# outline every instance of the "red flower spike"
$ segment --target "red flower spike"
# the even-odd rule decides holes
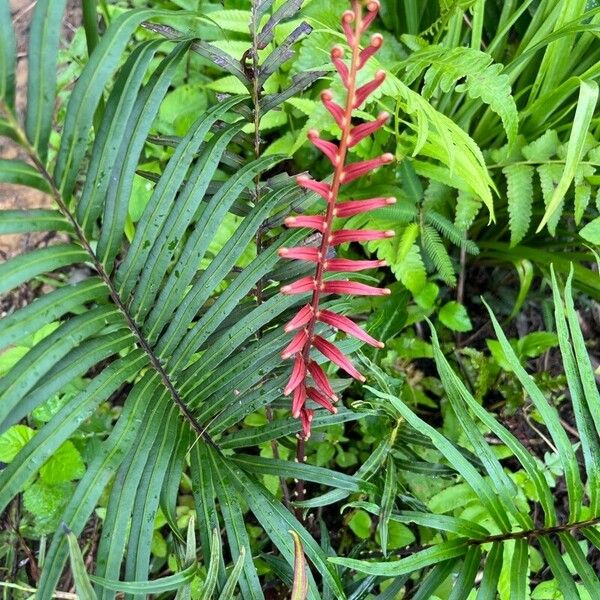
[[[387,262],[384,260],[355,260],[340,258],[328,259],[323,264],[324,270],[328,272],[356,272],[364,270],[387,266]]]
[[[306,375],[306,369],[304,361],[301,353],[297,353],[295,360],[294,365],[290,379],[283,392],[284,395],[287,396],[293,391],[301,384],[304,382]]]
[[[321,292],[325,294],[333,293],[336,294],[343,294],[367,296],[381,296],[388,295],[392,292],[386,288],[379,288],[361,283],[347,280],[339,280],[335,281],[328,281],[321,284]]]
[[[363,175],[372,171],[377,168],[394,160],[394,156],[390,153],[386,153],[373,159],[361,161],[348,165],[342,173],[341,178],[342,183],[346,184]]]
[[[347,357],[332,343],[319,336],[314,336],[313,343],[316,349],[327,358],[352,377],[362,382],[366,381],[366,378],[355,368]]]
[[[326,200],[328,200],[330,196],[331,191],[330,186],[326,183],[322,182],[318,182],[309,177],[304,175],[296,176],[296,181],[299,186],[310,190],[315,192],[321,196]]]
[[[281,258],[303,260],[313,262],[317,262],[320,258],[318,249],[314,247],[302,246],[303,247],[281,248],[277,251]]]
[[[326,409],[333,414],[337,414],[337,410],[325,395],[324,395],[318,390],[309,386],[306,391],[308,397],[315,402]]]
[[[300,418],[302,426],[303,434],[304,438],[307,439],[310,437],[311,431],[310,431],[314,413],[314,411],[310,409],[303,408],[300,413]]]
[[[349,73],[348,68],[345,63],[341,60],[343,56],[344,52],[342,48],[338,46],[334,46],[331,51],[331,60],[339,74],[342,81],[346,88],[348,87],[349,83]]]
[[[306,329],[302,329],[297,333],[287,347],[282,351],[281,355],[283,359],[289,358],[298,352],[302,351],[308,340],[308,334]]]
[[[348,150],[373,133],[385,123],[389,116],[383,112],[375,120],[352,126],[352,114],[384,81],[385,73],[379,70],[372,81],[358,88],[357,73],[381,46],[384,38],[378,34],[371,36],[370,45],[361,50],[361,36],[376,16],[379,9],[379,0],[351,0],[352,9],[342,15],[342,27],[351,50],[349,61],[343,61],[343,49],[335,46],[331,52],[331,59],[347,91],[343,106],[333,101],[333,94],[329,89],[321,93],[322,102],[342,131],[338,142],[323,140],[317,131],[311,130],[308,134],[310,141],[329,158],[335,169],[330,183],[316,181],[305,175],[297,177],[298,185],[315,192],[326,200],[327,210],[324,216],[301,215],[287,218],[285,222],[288,227],[307,227],[323,234],[318,248],[284,248],[279,251],[283,257],[316,262],[314,276],[305,277],[294,283],[282,287],[282,293],[289,294],[312,292],[312,298],[285,327],[287,332],[301,328],[283,352],[284,357],[296,356],[291,376],[284,393],[293,393],[292,414],[301,420],[302,430],[300,437],[309,438],[313,411],[305,406],[307,397],[333,412],[333,403],[337,398],[324,371],[311,357],[310,351],[314,348],[338,367],[360,381],[366,380],[349,360],[334,344],[315,334],[315,326],[319,320],[378,348],[382,344],[370,336],[350,319],[319,308],[321,295],[330,293],[370,295],[387,295],[390,291],[347,280],[337,281],[324,281],[324,274],[329,271],[355,271],[385,265],[384,261],[370,260],[355,261],[343,258],[327,259],[333,246],[349,242],[360,242],[389,238],[395,234],[391,231],[364,231],[344,230],[333,232],[334,217],[348,217],[395,203],[395,198],[376,198],[338,203],[339,187],[393,160],[392,154],[385,154],[375,159],[347,164]],[[307,385],[309,374],[314,383],[313,387]],[[365,15],[362,6],[362,1],[367,2]]]
[[[314,312],[312,307],[309,303],[299,310],[299,311],[293,319],[284,327],[284,331],[288,333],[305,325],[311,320]]]
[[[333,246],[350,242],[365,242],[377,240],[394,237],[395,232],[391,230],[386,231],[370,230],[340,230],[332,233],[329,237],[329,243]]]
[[[385,71],[379,70],[375,75],[374,79],[361,87],[356,91],[355,96],[353,107],[358,109],[372,93],[384,82],[386,75]]]
[[[325,373],[319,365],[314,360],[309,360],[308,365],[308,370],[316,386],[327,396],[334,402],[338,401],[338,397],[335,393]]]
[[[336,217],[343,218],[352,216],[387,206],[392,205],[396,203],[396,198],[391,197],[387,198],[376,198],[365,200],[348,201],[337,205],[334,210],[334,214]]]
[[[382,47],[383,43],[383,35],[376,33],[371,38],[371,42],[369,46],[362,50],[359,57],[359,61],[358,68],[361,70],[368,60]]]
[[[295,419],[299,417],[306,401],[306,389],[304,383],[302,383],[295,388],[292,401],[292,415]]]
[[[354,46],[356,41],[355,33],[352,29],[351,24],[355,19],[355,16],[353,11],[348,10],[343,13],[341,21],[342,27],[344,32],[346,36],[347,41],[350,46]]]
[[[347,317],[327,310],[320,310],[318,313],[318,320],[350,335],[376,348],[383,348],[384,344],[371,336]]]
[[[291,284],[282,287],[281,292],[287,295],[299,294],[315,290],[315,279],[311,276],[307,276],[302,278]]]
[[[339,127],[343,129],[346,125],[346,121],[345,112],[343,108],[337,104],[332,100],[333,96],[330,90],[324,90],[321,94],[321,99],[325,107],[330,113],[333,117]]]
[[[348,143],[348,147],[352,147],[359,143],[360,141],[380,128],[386,123],[389,117],[389,113],[385,112],[381,112],[379,116],[374,121],[366,122],[352,128]]]
[[[284,220],[286,226],[290,228],[306,228],[315,229],[322,232],[326,224],[326,222],[322,216],[302,215],[297,215],[299,216],[288,217]]]
[[[320,138],[318,133],[314,128],[308,131],[307,136],[311,143],[327,156],[333,165],[336,166],[339,161],[338,150],[338,146],[331,142],[324,140]]]

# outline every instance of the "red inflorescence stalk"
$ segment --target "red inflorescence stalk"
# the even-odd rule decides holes
[[[300,215],[285,220],[287,227],[307,227],[321,232],[322,240],[319,247],[282,248],[279,253],[282,258],[308,261],[316,264],[315,276],[308,276],[281,288],[284,294],[312,293],[312,298],[285,327],[285,332],[297,331],[282,353],[283,358],[295,358],[291,376],[284,390],[285,395],[293,394],[292,415],[301,419],[304,439],[309,438],[313,411],[306,406],[307,398],[335,414],[337,398],[324,371],[309,355],[313,348],[357,380],[364,381],[364,377],[333,343],[315,334],[316,322],[325,323],[375,347],[383,347],[382,343],[374,339],[347,317],[320,308],[320,299],[323,294],[386,295],[390,291],[347,280],[324,281],[325,272],[353,272],[385,265],[384,261],[327,258],[331,248],[342,243],[367,241],[387,238],[394,235],[394,231],[348,230],[332,231],[333,217],[347,217],[396,203],[394,198],[379,198],[338,202],[340,187],[393,160],[392,154],[384,154],[374,159],[346,164],[347,150],[383,126],[390,115],[382,112],[375,120],[356,125],[352,124],[352,114],[384,81],[385,73],[379,70],[372,81],[357,88],[357,74],[382,45],[384,39],[378,33],[371,37],[370,45],[361,50],[360,45],[361,36],[375,18],[379,8],[379,0],[369,0],[366,5],[367,12],[363,17],[361,0],[352,0],[352,9],[342,15],[342,28],[352,52],[349,64],[343,61],[344,50],[336,45],[331,52],[331,59],[347,92],[345,107],[338,105],[329,89],[320,94],[324,105],[341,129],[339,144],[322,139],[316,130],[309,130],[308,138],[329,160],[335,169],[332,184],[316,181],[305,175],[297,177],[297,184],[318,194],[327,202],[326,216]]]

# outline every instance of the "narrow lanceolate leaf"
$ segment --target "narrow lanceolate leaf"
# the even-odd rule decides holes
[[[207,573],[202,590],[199,597],[199,600],[210,600],[217,584],[217,579],[222,552],[221,540],[218,529],[214,528],[212,533],[210,550],[211,549]]]
[[[470,547],[466,553],[457,579],[448,600],[467,600],[474,587],[475,579],[480,566],[481,556],[482,552],[480,546],[475,545]]]
[[[240,555],[233,568],[219,597],[219,600],[232,600],[237,585],[243,568],[245,557],[245,549],[243,546],[241,549]]]
[[[85,185],[77,207],[79,221],[89,236],[92,230],[90,226],[97,215],[96,205],[100,203],[106,194],[110,182],[114,185],[112,178],[115,164],[119,165],[117,152],[123,138],[130,138],[130,118],[134,103],[147,68],[160,44],[155,41],[141,43],[135,48],[122,67],[106,104],[100,126],[95,139],[86,173]]]
[[[308,581],[306,573],[307,566],[304,556],[302,542],[298,534],[294,531],[290,529],[290,533],[294,541],[294,577],[291,595],[291,600],[306,600],[308,593]]]
[[[455,558],[438,563],[432,568],[419,586],[417,591],[412,600],[429,600],[444,581],[446,581],[453,571],[459,559]],[[396,600],[393,598],[386,598],[386,600]]]
[[[503,544],[498,542],[493,544],[486,558],[483,576],[477,596],[477,600],[496,600],[497,596],[497,588],[502,570],[503,552]]]
[[[159,594],[169,591],[179,589],[187,583],[191,582],[197,574],[197,564],[191,564],[184,569],[172,575],[152,580],[142,581],[128,581],[126,582],[107,579],[91,575],[89,579],[105,590],[119,591],[131,594],[138,594],[147,597],[148,594]],[[85,596],[81,596],[82,600],[87,600]]]
[[[123,137],[116,162],[113,168],[112,176],[117,184],[109,186],[105,197],[96,195],[92,196],[94,206],[86,222],[90,225],[100,213],[103,205],[102,225],[97,254],[107,269],[112,272],[114,259],[120,249],[129,207],[130,199],[139,158],[162,101],[182,60],[187,54],[190,42],[178,44],[159,64],[139,95],[128,123],[127,136]]]
[[[271,16],[260,32],[257,38],[257,43],[259,48],[265,48],[273,39],[276,25],[284,20],[295,16],[302,5],[302,0],[285,0]],[[268,5],[273,3],[267,0],[263,0],[259,5],[256,11],[256,18],[260,19],[262,15],[266,12]]]
[[[62,20],[66,0],[39,0],[35,6],[29,32],[27,92],[27,110],[25,124],[25,129],[28,139],[37,151],[41,159],[45,163],[48,152],[48,146],[55,106],[58,51]]]
[[[396,482],[396,464],[390,455],[386,464],[386,471],[384,487],[379,518],[379,529],[381,542],[381,546],[384,556],[387,556],[387,548],[389,525],[389,521],[393,510],[397,491]]]
[[[4,183],[21,185],[37,189],[44,192],[49,192],[50,188],[47,182],[34,167],[23,161],[19,160],[12,160],[0,159],[0,183]]]
[[[122,58],[123,52],[132,34],[142,21],[159,15],[173,16],[174,12],[148,9],[133,9],[113,20],[89,59],[71,94],[67,108],[65,122],[55,167],[54,176],[63,197],[68,199],[72,193],[77,175],[86,149],[95,111],[106,84]],[[61,29],[59,24],[48,24],[57,32]],[[51,0],[50,4],[55,5],[59,3]],[[55,67],[50,72],[55,75]]]
[[[565,547],[577,574],[581,577],[585,587],[592,598],[600,589],[600,580],[597,574],[588,561],[580,545],[570,532],[559,534],[560,539],[564,547]]]
[[[468,540],[458,539],[438,544],[417,552],[406,558],[395,561],[385,562],[371,562],[363,560],[333,557],[329,558],[330,562],[364,573],[385,577],[393,577],[410,573],[441,562],[464,555],[469,549]]]
[[[511,240],[511,246],[517,245],[525,236],[529,228],[532,213],[533,197],[533,182],[534,168],[528,165],[516,164],[504,167],[503,172],[507,181],[507,192],[508,208],[510,220]]]
[[[569,499],[570,520],[575,521],[579,520],[582,506],[583,488],[576,455],[566,432],[561,424],[556,408],[549,403],[542,391],[538,388],[533,379],[524,369],[507,339],[503,330],[489,307],[488,308],[495,332],[510,366],[541,416],[557,448],[561,465],[564,471]]]
[[[5,0],[0,3],[0,100],[3,100],[10,109],[14,109],[16,77],[16,40],[11,18],[10,3]]]
[[[59,211],[45,209],[30,209],[26,210],[2,210],[0,213],[0,235],[20,233],[27,233],[37,231],[61,231],[72,232],[72,226]]]
[[[89,257],[87,253],[81,247],[74,244],[61,244],[31,251],[0,264],[0,293],[5,292],[35,277],[69,265],[85,262]]]
[[[80,598],[87,600],[96,600],[97,597],[94,591],[88,575],[80,548],[76,537],[71,531],[67,531],[66,534],[69,550],[71,569],[77,593]]]
[[[526,540],[521,538],[514,540],[514,547],[510,569],[510,582],[511,598],[525,598],[528,585],[529,559],[528,552],[528,545]]]
[[[535,232],[540,232],[550,220],[561,204],[575,176],[577,167],[582,158],[585,148],[585,139],[598,102],[599,88],[596,81],[581,81],[579,98],[568,145],[564,171],[547,207],[543,218]]]
[[[63,286],[45,295],[17,311],[0,320],[0,349],[17,342],[27,336],[39,330],[43,325],[55,320],[75,308],[83,305],[87,302],[104,298],[108,295],[108,291],[104,283],[99,278],[91,277],[77,284]]]

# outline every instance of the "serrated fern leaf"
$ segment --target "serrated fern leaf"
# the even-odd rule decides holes
[[[540,181],[545,207],[548,207],[551,201],[555,191],[562,176],[563,168],[562,164],[552,163],[548,163],[539,166],[537,170]],[[562,213],[564,204],[564,199],[563,199],[548,222],[548,229],[553,236]]]
[[[507,183],[507,195],[509,218],[509,222],[511,234],[511,246],[517,245],[525,236],[529,228],[532,214],[533,194],[533,182],[534,168],[528,165],[518,164],[506,166],[503,170]]]
[[[423,246],[427,254],[439,275],[448,285],[455,286],[456,282],[455,272],[452,262],[439,234],[435,228],[429,225],[424,225],[421,230],[421,238]]]
[[[480,99],[489,106],[501,119],[510,144],[516,140],[518,129],[518,111],[511,92],[510,80],[507,75],[502,73],[503,66],[492,62],[492,58],[489,54],[470,48],[459,47],[450,49],[440,46],[430,46],[414,53],[403,63],[406,69],[407,83],[412,83],[424,72],[424,85],[422,91],[423,96],[428,100],[438,88],[445,93],[451,93],[459,81],[465,78],[464,89],[471,98]]]
[[[471,194],[465,191],[459,190],[456,201],[454,226],[463,232],[466,232],[472,225],[482,206],[482,202]]]
[[[464,233],[457,228],[450,220],[434,211],[429,211],[424,214],[424,220],[431,225],[441,234],[450,241],[457,246],[463,247],[471,254],[478,254],[479,250],[477,246],[473,241],[465,239]]]

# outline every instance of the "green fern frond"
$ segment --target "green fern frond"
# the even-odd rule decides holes
[[[439,275],[448,285],[455,286],[456,282],[455,270],[449,255],[444,245],[440,236],[435,228],[429,225],[424,225],[421,229],[421,238],[424,249],[434,266]]]
[[[466,233],[469,230],[482,207],[482,202],[471,194],[465,191],[459,190],[456,201],[454,226],[462,232]]]
[[[509,217],[509,222],[511,234],[511,246],[517,245],[526,235],[531,223],[533,200],[533,183],[534,169],[532,166],[520,164],[514,164],[506,167],[502,170],[507,182],[507,197]]]
[[[434,211],[431,210],[424,213],[423,220],[437,229],[437,231],[454,244],[460,247],[464,247],[467,252],[474,255],[478,254],[479,250],[476,244],[471,240],[466,239],[463,232],[456,227],[450,220]]]
[[[427,100],[439,89],[446,94],[452,92],[460,80],[465,79],[464,89],[471,98],[479,99],[488,105],[501,119],[510,144],[515,142],[518,130],[518,111],[512,95],[510,81],[507,75],[502,72],[502,65],[493,63],[491,55],[474,49],[461,47],[449,49],[445,47],[432,45],[414,53],[403,62],[406,74],[406,82],[409,84],[415,81],[421,74],[425,73],[422,94]]]
[[[548,163],[537,166],[537,171],[539,178],[545,206],[548,207],[551,201],[555,191],[561,179],[564,169],[563,165],[554,163]],[[565,202],[563,198],[557,209],[553,214],[548,223],[548,229],[553,236],[561,216]]]

